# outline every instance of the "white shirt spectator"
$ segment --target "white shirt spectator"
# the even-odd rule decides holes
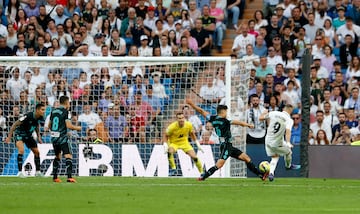
[[[154,54],[152,54],[153,50],[151,47],[147,46],[145,48],[141,46],[141,47],[138,48],[138,50],[139,56],[146,57],[150,57]]]
[[[237,36],[236,36],[233,43],[232,50],[236,49],[236,48],[240,47],[240,50],[238,52],[238,56],[241,57],[246,54],[246,45],[250,44],[254,46],[255,46],[255,39],[254,35],[249,34],[245,37],[241,34]]]
[[[161,56],[172,56],[172,53],[171,49],[172,49],[170,45],[166,45],[168,46],[163,47],[165,46],[160,46],[161,52]]]
[[[78,120],[80,122],[86,123],[89,129],[94,129],[96,125],[97,124],[101,122],[101,120],[98,114],[93,112],[91,112],[88,114],[83,113],[79,115]]]
[[[310,125],[310,128],[313,132],[315,137],[316,135],[318,131],[318,130],[323,129],[325,132],[328,140],[331,141],[332,137],[332,130],[330,126],[332,125],[329,123],[325,123],[325,120],[324,120],[321,125],[316,122]]]

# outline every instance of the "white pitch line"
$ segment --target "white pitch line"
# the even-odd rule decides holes
[[[165,183],[121,183],[122,181],[111,183],[87,183],[89,182],[83,183],[79,182],[71,185],[75,185],[89,187],[130,187],[134,186],[153,187],[159,186],[160,187],[185,186],[189,186],[206,187],[210,186],[215,187],[256,187],[269,188],[267,187],[276,188],[311,188],[332,189],[344,188],[351,189],[360,189],[360,184],[359,186],[349,185],[334,186],[320,185],[315,185],[307,184],[309,185],[295,184],[272,184],[268,183],[260,184],[245,183],[233,184],[215,184],[203,182],[195,183],[179,183],[175,184]],[[18,182],[0,183],[0,186],[26,186],[30,184],[36,186],[44,186],[60,185],[58,184],[54,184],[50,179],[48,183],[40,182],[30,182],[32,183],[24,182]]]

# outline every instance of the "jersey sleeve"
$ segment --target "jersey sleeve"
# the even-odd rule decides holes
[[[288,118],[286,122],[286,129],[290,129],[291,131],[294,122],[293,121],[291,118]]]

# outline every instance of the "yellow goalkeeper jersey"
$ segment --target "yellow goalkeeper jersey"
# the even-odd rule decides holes
[[[167,134],[169,138],[169,142],[172,144],[180,144],[189,143],[188,138],[189,138],[189,134],[193,131],[193,127],[191,123],[187,121],[185,121],[185,123],[183,127],[180,127],[177,121],[176,121],[171,124],[168,127],[166,131]]]

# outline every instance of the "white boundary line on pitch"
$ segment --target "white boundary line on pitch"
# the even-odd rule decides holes
[[[215,187],[258,187],[262,185],[265,189],[266,187],[287,188],[315,188],[336,189],[341,188],[356,189],[360,189],[360,185],[352,185],[330,186],[325,185],[297,184],[281,184],[269,183],[267,182],[262,184],[260,180],[258,184],[245,183],[233,184],[216,184],[208,183],[204,182],[192,183],[180,183],[176,184],[164,183],[141,183],[143,184],[135,183],[132,184],[128,183],[95,183],[91,182],[91,183],[87,182],[83,183],[80,182],[72,185],[86,186],[93,187],[113,187],[142,186],[146,187],[147,186],[151,187],[151,186],[155,187],[157,186],[161,187],[184,186],[193,186],[206,187],[210,186]],[[0,186],[23,186],[32,185],[39,186],[62,185],[60,184],[54,184],[50,179],[48,183],[40,182],[14,182],[0,183]]]

